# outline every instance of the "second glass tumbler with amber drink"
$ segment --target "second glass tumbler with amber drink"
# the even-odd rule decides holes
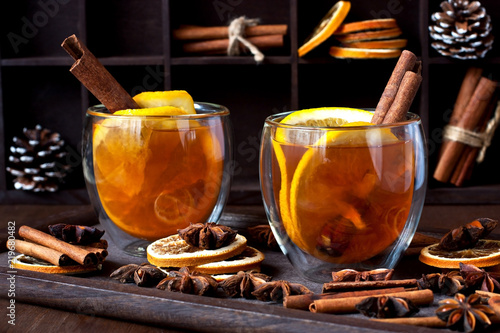
[[[267,118],[264,127],[261,151],[261,183],[264,201],[270,223],[282,249],[296,268],[307,277],[324,282],[331,280],[331,272],[346,268],[359,269],[393,268],[409,244],[417,226],[424,200],[426,176],[426,156],[423,134],[419,117],[410,113],[404,121],[392,124],[374,125],[369,122],[373,114],[368,111],[338,108],[330,110],[308,110],[274,115]],[[330,112],[333,116],[328,123],[312,124],[302,121],[301,117],[313,122],[316,117],[324,118]],[[349,122],[345,121],[350,116],[362,121]]]
[[[149,242],[177,233],[177,229],[183,228],[193,223],[218,222],[229,191],[230,177],[227,166],[231,159],[229,111],[223,106],[207,103],[194,103],[196,113],[175,115],[153,114],[148,110],[148,115],[132,114],[110,114],[102,105],[88,109],[84,133],[84,144],[85,176],[92,203],[98,212],[100,220],[117,246],[131,254],[144,255],[146,246]]]

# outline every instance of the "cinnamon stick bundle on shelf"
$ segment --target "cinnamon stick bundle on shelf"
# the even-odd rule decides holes
[[[285,24],[258,25],[257,20],[240,17],[232,21],[229,26],[219,26],[207,27],[188,25],[184,25],[172,32],[173,39],[180,41],[182,44],[182,51],[187,54],[210,55],[226,54],[231,55],[237,55],[239,52],[235,54],[231,54],[230,50],[233,49],[241,50],[248,49],[255,54],[254,47],[260,50],[266,50],[271,48],[282,47],[284,44],[284,34],[285,36],[289,27]]]
[[[203,40],[224,39],[228,37],[229,33],[229,28],[226,26],[222,26],[204,27],[200,26],[184,25],[179,28],[174,30],[172,34],[174,39],[179,40]],[[287,31],[287,25],[283,24],[278,25],[259,25],[246,27],[244,33],[246,37],[269,35],[285,35]]]
[[[444,138],[438,162],[433,176],[437,180],[444,183],[449,182],[457,186],[462,186],[464,181],[470,177],[476,158],[483,146],[487,146],[495,127],[487,126],[494,111],[496,103],[495,93],[498,85],[496,81],[482,76],[482,69],[473,67],[467,70],[456,100],[449,124],[445,127]]]

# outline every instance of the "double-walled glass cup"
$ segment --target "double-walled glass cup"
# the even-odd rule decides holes
[[[328,128],[287,125],[279,123],[288,113],[282,113],[267,117],[262,134],[260,162],[260,180],[264,204],[270,225],[284,254],[288,257],[292,264],[303,276],[321,282],[331,281],[331,272],[343,269],[369,270],[379,268],[393,268],[409,245],[417,228],[424,202],[427,177],[427,154],[425,140],[419,116],[410,113],[405,121],[394,124]]]
[[[195,103],[196,114],[172,116],[127,116],[110,114],[102,105],[89,108],[86,115],[83,136],[83,148],[84,174],[90,199],[102,225],[115,244],[127,253],[138,256],[144,256],[147,245],[153,241],[177,233],[177,229],[186,227],[191,223],[218,222],[229,192],[231,174],[229,170],[232,152],[231,142],[232,134],[229,118],[229,110],[223,106],[206,103]]]

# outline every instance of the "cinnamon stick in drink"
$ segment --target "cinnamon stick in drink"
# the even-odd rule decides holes
[[[368,297],[373,297],[371,296],[359,296],[357,297],[353,297],[334,299],[324,299],[316,300],[311,304],[309,308],[311,312],[326,313],[333,313],[337,314],[355,312],[356,310],[356,305]],[[409,291],[392,293],[388,293],[382,296],[389,296],[405,298],[411,301],[416,305],[428,305],[433,303],[434,295],[432,291],[428,289],[423,289],[425,290]]]
[[[63,41],[62,46],[75,61],[70,70],[71,73],[111,112],[126,109],[131,109],[140,108],[132,98],[114,78],[99,61],[74,34]]]
[[[174,39],[181,40],[199,40],[222,39],[228,38],[229,32],[229,26],[202,27],[198,26],[184,26],[177,29],[175,29],[172,34]],[[287,24],[281,24],[279,25],[261,25],[246,27],[244,34],[246,37],[268,35],[285,35],[287,31]]]
[[[60,252],[50,248],[44,246],[29,242],[21,240],[15,239],[15,251],[36,258],[44,260],[57,266],[62,266],[74,263],[68,256]]]
[[[473,95],[468,103],[463,115],[457,125],[459,127],[463,129],[472,131],[476,129],[484,113],[488,106],[497,86],[496,82],[485,77],[482,77],[477,85]],[[448,182],[450,179],[457,163],[466,145],[461,142],[450,140],[444,147],[443,151],[435,170],[434,175],[435,179],[442,182]]]
[[[394,123],[405,120],[408,111],[411,105],[420,85],[422,80],[422,76],[415,73],[411,71],[407,71],[404,75],[397,93],[387,113],[384,118],[383,123]]]
[[[402,80],[406,72],[414,69],[416,62],[416,57],[411,51],[403,50],[399,59],[384,90],[382,95],[378,103],[373,117],[371,122],[375,124],[379,124],[383,123],[386,115],[390,109],[397,94]]]
[[[38,230],[32,228],[27,226],[21,226],[19,229],[19,236],[41,245],[45,246],[62,253],[66,255],[78,263],[82,265],[89,265],[98,263],[98,259],[95,253],[65,242],[58,239],[50,235]]]
[[[316,300],[323,299],[334,299],[351,297],[362,296],[371,296],[384,295],[389,293],[402,292],[406,291],[404,287],[398,287],[396,288],[389,288],[383,289],[367,290],[348,292],[317,294],[291,295],[284,298],[283,305],[286,308],[290,308],[304,310],[309,310],[309,306]]]

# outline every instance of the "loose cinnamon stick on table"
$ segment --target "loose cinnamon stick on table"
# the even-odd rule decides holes
[[[228,38],[229,32],[228,26],[201,27],[199,26],[183,26],[178,29],[175,29],[172,34],[174,39],[181,40],[200,40],[221,39]],[[288,26],[285,24],[280,25],[261,25],[246,27],[244,35],[248,37],[266,35],[286,35]]]
[[[50,248],[37,244],[21,240],[15,239],[15,251],[33,257],[44,260],[54,265],[58,266],[62,266],[74,263],[68,256],[60,252]]]
[[[31,228],[27,226],[21,226],[19,229],[19,235],[24,238],[36,243],[50,248],[62,253],[66,255],[78,263],[82,265],[87,265],[94,264],[94,265],[98,263],[98,259],[95,253],[89,251],[71,244],[67,243],[41,231]]]
[[[390,293],[402,292],[406,291],[404,287],[399,287],[395,288],[392,288],[369,290],[335,293],[317,294],[292,295],[284,297],[283,305],[285,308],[289,308],[305,310],[309,310],[309,306],[316,300],[323,299],[334,299],[351,297],[362,296],[373,296],[382,295]]]
[[[346,282],[336,282],[324,283],[323,286],[322,293],[334,292],[347,291],[366,290],[371,289],[378,289],[398,287],[404,287],[409,288],[417,286],[417,279],[405,279],[403,280],[372,281]]]
[[[403,50],[399,59],[392,73],[388,82],[378,103],[373,117],[371,122],[375,124],[387,123],[384,119],[389,111],[395,99],[404,76],[409,71],[415,70],[416,57],[411,51]]]
[[[457,125],[459,127],[463,129],[472,131],[476,129],[484,113],[488,106],[497,86],[496,82],[485,77],[482,77],[477,85],[473,95],[468,103],[463,115]],[[434,178],[439,181],[444,182],[448,182],[450,179],[457,163],[466,145],[464,143],[450,140],[444,147],[442,154],[439,160],[434,173]]]
[[[428,317],[418,317],[392,318],[370,319],[373,321],[388,323],[395,324],[399,324],[417,326],[436,328],[442,328],[446,327],[446,322],[440,319],[436,316],[430,316]]]
[[[99,61],[74,34],[63,41],[62,46],[75,61],[70,70],[70,71],[111,113],[119,110],[139,108],[137,104],[132,98],[114,78],[104,67]]]
[[[360,296],[356,297],[352,297],[335,299],[324,299],[316,300],[311,304],[309,308],[311,312],[326,313],[347,313],[356,311],[356,305],[365,299],[372,296]],[[411,301],[416,305],[428,305],[433,303],[434,295],[432,291],[428,289],[423,289],[425,290],[409,291],[384,294],[384,296],[389,296],[406,298]]]
[[[225,39],[213,40],[206,41],[192,42],[184,44],[182,48],[185,53],[209,53],[213,54],[218,53],[226,53],[229,45],[229,39]],[[259,36],[251,37],[247,38],[248,41],[260,49],[266,48],[279,47],[283,46],[283,35],[267,35],[265,36]]]

